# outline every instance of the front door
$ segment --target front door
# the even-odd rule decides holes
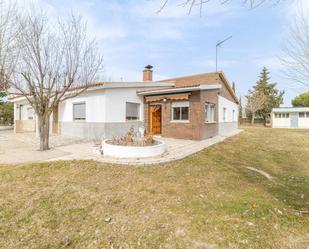
[[[298,128],[298,113],[291,113],[290,116],[291,128]]]
[[[150,133],[153,134],[161,134],[161,105],[150,105]]]

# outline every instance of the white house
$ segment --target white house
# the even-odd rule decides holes
[[[283,108],[275,108],[273,109],[271,114],[272,126],[274,128],[305,128],[303,129],[309,128],[309,107],[287,107]]]
[[[223,72],[209,73],[182,77],[160,81],[152,81],[152,67],[148,66],[143,70],[143,82],[101,82],[95,83],[79,96],[62,102],[54,110],[51,116],[51,132],[55,133],[91,139],[109,138],[123,135],[133,126],[137,132],[141,126],[149,133],[170,137],[199,140],[214,136],[231,132],[238,128],[238,100]],[[14,105],[15,132],[37,131],[37,122],[35,112],[24,97],[11,98]]]

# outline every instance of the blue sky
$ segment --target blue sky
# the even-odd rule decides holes
[[[122,80],[127,81],[141,80],[142,70],[145,65],[150,64],[154,66],[154,79],[215,71],[215,46],[216,42],[232,35],[232,39],[225,43],[219,51],[219,69],[224,71],[230,82],[235,81],[238,95],[245,95],[256,81],[263,66],[267,66],[271,73],[271,80],[278,83],[278,88],[286,91],[284,106],[289,106],[292,98],[299,93],[309,90],[304,87],[297,85],[289,80],[285,79],[281,71],[284,69],[278,58],[282,53],[284,43],[288,38],[288,30],[298,5],[309,15],[309,0],[287,0],[276,6],[266,4],[259,8],[251,10],[240,5],[238,0],[234,4],[220,5],[218,0],[214,0],[205,5],[202,17],[200,17],[197,9],[188,17],[186,9],[177,6],[178,0],[170,0],[170,4],[159,14],[155,14],[163,0],[48,0],[26,0],[26,3],[32,2],[44,8],[52,18],[61,15],[65,15],[72,12],[81,15],[88,24],[88,28],[91,35],[96,36],[100,51],[104,57],[104,78],[116,81]]]

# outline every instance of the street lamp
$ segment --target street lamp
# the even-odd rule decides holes
[[[216,71],[217,73],[218,65],[218,47],[221,47],[219,46],[228,40],[232,38],[232,36],[231,36],[227,37],[227,38],[223,40],[218,42],[216,45]]]

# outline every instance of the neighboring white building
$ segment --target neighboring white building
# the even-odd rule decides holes
[[[288,107],[284,108],[274,108],[271,113],[272,125],[273,128],[300,128],[309,129],[309,107]]]

